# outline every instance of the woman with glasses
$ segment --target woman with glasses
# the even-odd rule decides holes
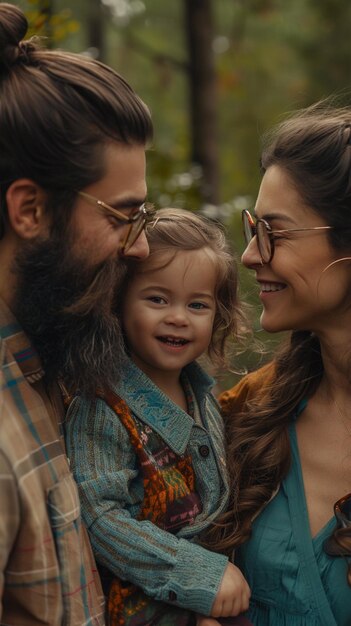
[[[282,122],[265,142],[261,159],[263,176],[253,216],[246,210],[243,214],[244,232],[247,246],[242,257],[243,264],[255,273],[262,305],[261,326],[268,332],[291,331],[287,342],[271,363],[249,375],[220,398],[226,423],[229,468],[231,476],[231,506],[207,541],[213,547],[231,553],[235,548],[235,562],[242,570],[253,592],[247,615],[255,626],[350,626],[351,618],[351,108],[332,108],[330,103],[319,103]],[[214,623],[204,620],[202,626]]]

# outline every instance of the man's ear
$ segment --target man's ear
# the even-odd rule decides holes
[[[46,202],[46,195],[42,188],[36,183],[29,179],[22,178],[14,181],[9,187],[6,193],[8,220],[10,228],[22,239],[29,240],[48,233],[49,220],[45,210]]]

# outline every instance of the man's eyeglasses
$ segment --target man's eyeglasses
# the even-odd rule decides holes
[[[267,221],[263,219],[257,219],[255,222],[249,211],[245,209],[242,212],[242,216],[245,242],[248,245],[255,236],[257,237],[257,244],[261,259],[263,264],[269,263],[272,259],[274,254],[274,243],[275,235],[283,234],[293,232],[316,231],[329,230],[333,228],[332,226],[320,226],[304,228],[285,229],[279,230],[273,230]]]
[[[145,202],[130,216],[128,217],[118,210],[110,206],[104,202],[80,190],[78,194],[93,206],[98,206],[103,211],[113,216],[117,222],[120,222],[121,226],[129,225],[124,238],[121,243],[120,250],[122,254],[128,251],[133,245],[144,230],[147,223],[155,213],[154,204]]]

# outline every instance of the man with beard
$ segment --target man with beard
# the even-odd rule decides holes
[[[118,279],[128,258],[141,259],[149,253],[144,231],[146,216],[145,149],[153,134],[149,111],[127,83],[109,67],[82,56],[41,49],[35,40],[22,41],[28,28],[23,12],[13,5],[0,2],[0,480],[0,623],[10,625],[101,625],[104,621],[101,589],[87,536],[82,526],[76,486],[70,473],[60,426],[63,415],[62,397],[58,385],[90,394],[117,378],[120,347],[120,330],[112,312]]]

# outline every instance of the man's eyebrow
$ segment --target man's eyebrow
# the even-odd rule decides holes
[[[112,200],[109,202],[104,202],[106,205],[116,209],[125,209],[137,207],[141,206],[145,201],[146,203],[146,196],[142,197],[144,198],[138,198],[132,197],[121,199]]]

